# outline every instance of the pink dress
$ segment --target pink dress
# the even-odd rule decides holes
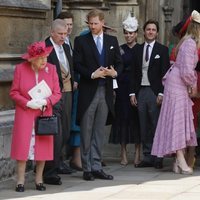
[[[31,109],[26,106],[28,101],[32,99],[27,92],[36,85],[35,73],[28,62],[24,62],[17,65],[15,69],[14,77],[10,93],[11,98],[15,101],[15,117],[12,137],[11,150],[11,158],[18,160],[28,160],[31,141],[32,136],[33,126],[36,117],[41,115],[41,109]],[[47,107],[44,113],[45,117],[46,116],[52,115],[52,107],[51,102],[54,106],[60,99],[61,95],[56,67],[54,65],[47,63],[46,67],[38,72],[38,82],[45,80],[52,92],[52,94],[47,100]],[[34,149],[34,160],[53,160],[53,136],[35,136]]]
[[[188,146],[196,146],[197,144],[196,135],[194,127],[192,107],[193,103],[191,99],[188,95],[187,86],[196,86],[197,80],[197,76],[195,70],[198,58],[196,43],[193,39],[187,38],[181,45],[175,62],[171,68],[167,72],[163,79],[164,85],[164,96],[160,114],[153,143],[152,151],[151,154],[160,157],[174,153],[178,150],[185,148]]]

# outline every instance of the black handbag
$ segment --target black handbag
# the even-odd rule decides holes
[[[35,134],[39,136],[52,135],[57,135],[59,132],[59,120],[58,116],[54,115],[50,116],[44,116],[43,113],[44,107],[42,110],[42,115],[36,118],[35,127]]]

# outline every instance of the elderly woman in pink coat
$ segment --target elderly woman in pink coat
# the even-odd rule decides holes
[[[53,160],[53,136],[39,136],[35,135],[35,131],[34,126],[36,117],[42,115],[42,107],[45,106],[44,116],[52,115],[52,106],[57,103],[61,99],[61,95],[56,68],[54,65],[47,63],[47,57],[52,50],[52,47],[46,47],[45,42],[36,42],[30,45],[26,54],[22,55],[22,58],[26,60],[26,61],[16,66],[14,74],[14,77],[10,93],[11,98],[14,100],[16,107],[15,117],[13,131],[11,149],[11,158],[17,160],[17,181],[16,192],[24,192],[25,173],[26,163],[27,160],[36,160],[36,176],[35,178],[36,190],[44,191],[46,188],[43,184],[42,176],[45,163],[46,160]],[[32,99],[28,92],[41,81],[45,81],[51,91],[51,95],[45,99]]]
[[[186,161],[185,156],[185,151],[187,147],[195,147],[197,144],[196,134],[194,128],[192,106],[193,104],[191,97],[197,96],[197,75],[195,69],[196,65],[198,61],[198,48],[200,48],[200,15],[197,11],[193,11],[191,15],[191,21],[188,27],[186,35],[182,38],[177,47],[176,61],[169,70],[163,79],[164,79],[164,96],[160,114],[157,126],[152,149],[152,155],[157,155],[155,156],[161,157],[172,154],[176,154],[176,158],[174,164],[174,172],[183,174],[188,175],[193,173],[193,169],[189,167]]]

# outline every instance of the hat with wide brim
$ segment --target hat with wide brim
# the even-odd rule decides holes
[[[29,60],[44,56],[48,56],[51,52],[53,48],[53,46],[46,47],[46,45],[44,41],[38,41],[40,42],[35,42],[28,46],[27,51],[27,53],[23,54],[21,57],[26,60]]]
[[[200,13],[198,11],[194,10],[193,10],[191,14],[191,16],[192,20],[198,23],[200,23]]]

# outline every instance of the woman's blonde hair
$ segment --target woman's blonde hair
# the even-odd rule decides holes
[[[197,47],[198,48],[200,48],[200,23],[198,23],[193,20],[191,20],[190,24],[188,26],[187,31],[184,37],[182,37],[182,38],[179,42],[176,48],[176,50],[175,55],[177,56],[179,49],[184,40],[190,37],[196,41]]]
[[[196,41],[198,46],[199,46],[200,40],[200,23],[198,23],[192,20],[189,25],[187,29],[187,33],[189,36],[190,34],[192,38]]]

